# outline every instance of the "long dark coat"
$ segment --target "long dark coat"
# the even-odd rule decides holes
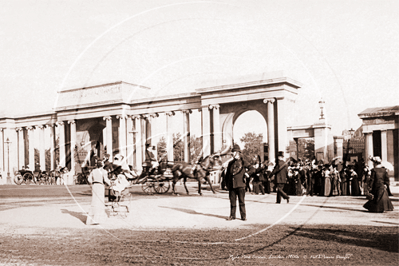
[[[275,175],[275,183],[280,184],[285,184],[287,181],[288,169],[288,165],[282,160],[278,160],[278,161],[271,174],[271,175]]]
[[[234,159],[228,163],[225,179],[226,179],[226,186],[228,190],[232,190],[236,188],[245,188],[245,179],[244,181],[245,175],[246,167],[249,167],[249,164],[242,158],[238,159]]]

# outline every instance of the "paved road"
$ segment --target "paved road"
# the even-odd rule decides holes
[[[277,223],[286,224],[333,224],[393,226],[399,226],[399,198],[395,187],[395,196],[391,198],[395,207],[394,211],[381,214],[368,213],[362,206],[366,201],[364,196],[355,197],[348,196],[334,197],[311,197],[291,196],[290,203],[275,204],[276,195],[273,193],[269,195],[246,195],[247,221],[245,222],[238,220],[230,222],[225,221],[229,214],[229,206],[228,193],[224,191],[213,194],[206,189],[203,196],[197,196],[195,184],[191,184],[189,188],[193,195],[185,196],[183,187],[179,184],[178,189],[182,196],[173,196],[170,192],[162,195],[147,195],[143,193],[140,186],[135,186],[131,189],[132,197],[128,204],[130,211],[126,218],[118,216],[109,218],[100,226],[103,228],[116,229],[116,228],[159,230],[166,228],[246,228],[251,225],[257,225],[262,224],[269,225]],[[12,228],[14,232],[32,230],[36,228],[85,228],[86,214],[90,207],[91,194],[89,185],[83,185],[66,187],[60,186],[0,186],[0,232],[6,232]]]

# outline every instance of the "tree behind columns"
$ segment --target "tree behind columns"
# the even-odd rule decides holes
[[[260,155],[260,150],[262,146],[263,138],[263,133],[257,134],[254,132],[249,132],[244,134],[244,136],[240,138],[241,143],[243,143],[245,147],[241,147],[242,151],[242,154],[248,159],[253,158],[254,155]]]
[[[177,161],[183,161],[184,159],[184,145],[182,137],[180,133],[176,133],[178,134],[173,134],[173,140],[174,160]],[[193,135],[194,136],[190,136],[190,145],[189,143],[190,151],[190,157],[193,161],[197,160],[202,148],[202,144],[201,139],[200,137],[196,137]],[[157,144],[158,158],[161,158],[162,156],[166,156],[167,150],[165,137],[161,137],[158,143]]]

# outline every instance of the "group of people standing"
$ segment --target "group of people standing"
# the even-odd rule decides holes
[[[322,164],[315,161],[302,163],[295,163],[290,160],[285,161],[283,152],[279,152],[276,164],[266,161],[262,163],[259,155],[253,157],[252,162],[249,162],[242,156],[240,147],[235,143],[232,150],[232,159],[224,164],[225,169],[222,173],[222,188],[226,188],[229,192],[230,206],[230,213],[228,221],[236,219],[236,206],[238,198],[241,220],[247,221],[245,206],[245,193],[250,192],[253,194],[264,194],[273,191],[277,192],[276,201],[277,205],[281,203],[281,198],[285,199],[288,204],[290,199],[289,195],[330,196],[356,196],[365,195],[370,200],[363,206],[371,212],[380,212],[393,210],[393,206],[388,196],[392,196],[389,187],[389,181],[387,170],[381,166],[381,159],[377,157],[372,158],[374,165],[374,169],[369,169],[363,162],[352,165],[348,164],[345,166],[341,163]]]

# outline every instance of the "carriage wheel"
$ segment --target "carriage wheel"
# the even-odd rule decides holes
[[[154,185],[154,189],[156,193],[161,194],[167,193],[169,191],[170,187],[170,182],[168,181],[156,181]]]
[[[23,177],[24,180],[26,184],[30,184],[33,183],[31,184],[35,183],[33,174],[28,172],[24,174]]]
[[[21,185],[22,184],[24,180],[23,176],[19,173],[14,177],[14,181],[17,185]]]
[[[147,194],[153,194],[154,188],[154,182],[146,182],[142,184],[142,190]]]

